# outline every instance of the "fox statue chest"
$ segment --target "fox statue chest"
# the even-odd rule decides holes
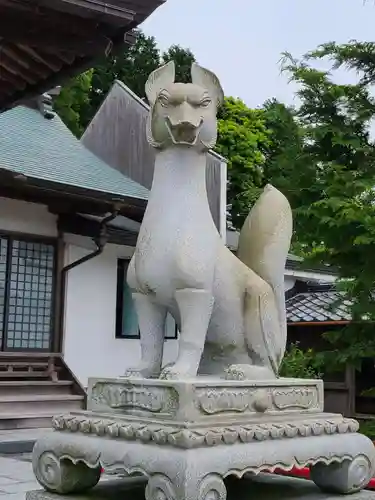
[[[213,222],[208,205],[206,191],[196,186],[191,186],[191,179],[180,176],[168,176],[168,179],[155,179],[148,204],[139,235],[133,261],[136,281],[143,292],[154,294],[164,300],[171,300],[176,289],[188,288],[211,289],[215,270],[216,257],[219,247],[220,237]],[[192,187],[198,188],[192,191]]]

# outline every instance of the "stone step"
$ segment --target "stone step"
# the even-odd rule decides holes
[[[50,380],[0,380],[0,399],[2,395],[18,394],[16,395],[33,394],[41,395],[44,394],[71,394],[72,390],[73,382],[66,380],[60,380],[55,382]]]
[[[8,395],[0,395],[0,418],[9,414],[17,414],[21,415],[29,413],[35,414],[44,413],[51,414],[51,415],[62,412],[68,412],[75,409],[83,408],[84,396],[79,395],[65,394],[12,394]]]

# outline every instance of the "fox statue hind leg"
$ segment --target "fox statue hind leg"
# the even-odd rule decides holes
[[[286,346],[286,318],[284,288],[284,270],[292,235],[292,213],[291,208],[285,196],[272,186],[268,184],[250,212],[241,231],[239,240],[238,257],[248,268],[247,286],[245,294],[244,317],[245,339],[252,365],[233,365],[228,368],[227,378],[274,378],[278,375],[278,371],[283,358]]]

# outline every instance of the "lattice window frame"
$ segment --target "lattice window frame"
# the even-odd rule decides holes
[[[14,351],[25,351],[48,352],[52,350],[55,319],[56,277],[57,255],[57,243],[55,239],[44,238],[15,233],[8,233],[0,232],[0,285],[4,289],[4,293],[0,293],[0,342],[1,351],[9,352]]]

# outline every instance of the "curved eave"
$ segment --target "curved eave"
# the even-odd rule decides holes
[[[95,214],[103,214],[107,211],[115,208],[119,210],[119,214],[130,217],[135,220],[141,221],[147,204],[147,200],[129,196],[118,196],[118,195],[61,183],[43,180],[31,177],[24,177],[16,174],[6,169],[0,167],[0,196],[13,198],[36,203],[41,203],[51,207],[65,205],[70,208],[82,206],[82,210],[87,205],[87,212]]]

